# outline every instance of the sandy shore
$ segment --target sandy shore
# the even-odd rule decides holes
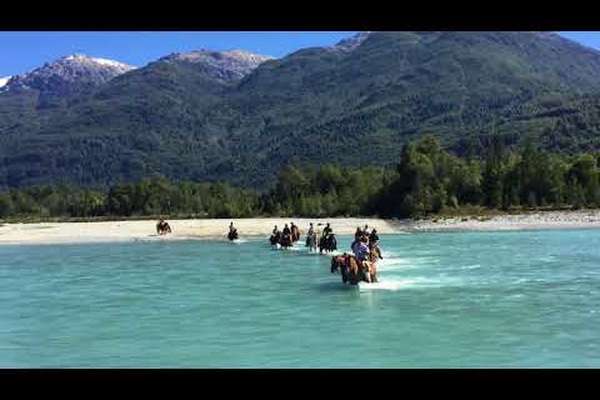
[[[229,223],[233,220],[241,237],[261,237],[268,238],[275,224],[282,230],[285,223],[293,222],[299,226],[302,232],[306,231],[310,222],[316,224],[330,222],[336,234],[353,234],[358,226],[376,227],[379,233],[383,234],[396,233],[400,231],[399,225],[390,221],[378,219],[346,218],[318,219],[307,219],[295,218],[291,219],[273,218],[251,218],[247,219],[204,219],[168,220],[173,231],[171,235],[158,236],[155,229],[156,221],[151,220],[135,221],[87,222],[13,224],[5,224],[0,227],[0,244],[41,244],[103,242],[146,240],[226,239]]]
[[[309,222],[320,223],[330,222],[336,234],[345,235],[354,233],[357,226],[376,227],[380,234],[406,233],[436,231],[492,231],[538,229],[557,229],[600,228],[600,210],[541,212],[514,215],[504,215],[484,218],[478,217],[434,218],[419,221],[354,218],[312,219],[286,218],[257,218],[233,220],[242,237],[268,237],[275,224],[280,228],[293,220],[305,232],[308,227]],[[128,221],[57,223],[7,224],[0,225],[0,244],[42,244],[112,242],[121,241],[210,239],[225,240],[230,219],[193,219],[191,220],[168,220],[174,232],[166,236],[157,236],[155,232],[156,221],[151,220],[137,221]]]

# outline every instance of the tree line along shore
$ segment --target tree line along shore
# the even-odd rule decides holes
[[[290,164],[281,170],[275,183],[266,191],[237,187],[221,182],[177,182],[158,177],[135,182],[118,184],[104,189],[86,188],[63,184],[12,189],[0,192],[0,220],[7,222],[23,221],[140,219],[159,216],[171,218],[234,218],[295,216],[308,218],[373,216],[385,218],[419,218],[437,215],[486,214],[518,212],[524,210],[600,208],[599,153],[585,153],[570,155],[558,154],[540,150],[528,139],[517,149],[506,149],[501,140],[493,140],[483,156],[458,157],[443,149],[434,137],[426,136],[419,140],[405,145],[397,165],[389,167],[348,167],[326,164],[319,167]]]

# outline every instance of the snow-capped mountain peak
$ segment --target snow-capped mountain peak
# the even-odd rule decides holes
[[[4,87],[10,79],[12,77],[8,76],[6,77],[0,77],[0,89]]]
[[[4,86],[6,90],[18,89],[34,89],[48,95],[67,95],[98,86],[136,67],[112,60],[92,57],[80,54],[73,54],[59,59],[53,62],[47,63],[42,66],[24,74],[11,77]]]
[[[334,47],[335,48],[340,50],[349,51],[353,50],[359,46],[370,36],[371,32],[368,31],[364,32],[360,32],[356,34],[351,37],[344,39],[337,43]]]
[[[202,65],[208,74],[217,80],[225,82],[233,81],[241,79],[247,75],[264,62],[273,59],[272,57],[255,54],[244,50],[214,51],[203,49],[193,51],[184,53],[174,53],[160,59],[160,61],[169,62],[184,62]]]
[[[74,54],[61,58],[57,62],[79,63],[80,64],[95,65],[111,68],[117,70],[122,70],[124,73],[135,68],[136,67],[113,60],[95,57],[91,57],[86,55],[80,54]]]

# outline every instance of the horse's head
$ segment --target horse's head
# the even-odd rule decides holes
[[[344,262],[344,258],[341,256],[333,256],[331,260],[331,273],[335,273],[343,264]]]

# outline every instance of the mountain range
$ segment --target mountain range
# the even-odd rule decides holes
[[[89,186],[102,186],[161,174],[173,179],[220,180],[260,188],[267,187],[283,165],[292,162],[302,165],[336,162],[345,165],[391,165],[398,162],[403,144],[425,133],[436,135],[449,148],[460,154],[470,151],[481,152],[491,134],[503,137],[508,145],[517,144],[526,136],[534,136],[542,147],[561,152],[598,150],[600,141],[600,53],[550,32],[362,32],[331,47],[305,48],[277,60],[240,50],[221,52],[203,50],[168,55],[139,68],[113,61],[78,55],[66,57],[25,74],[9,78],[0,89],[0,187],[15,187],[47,183],[66,182]]]

